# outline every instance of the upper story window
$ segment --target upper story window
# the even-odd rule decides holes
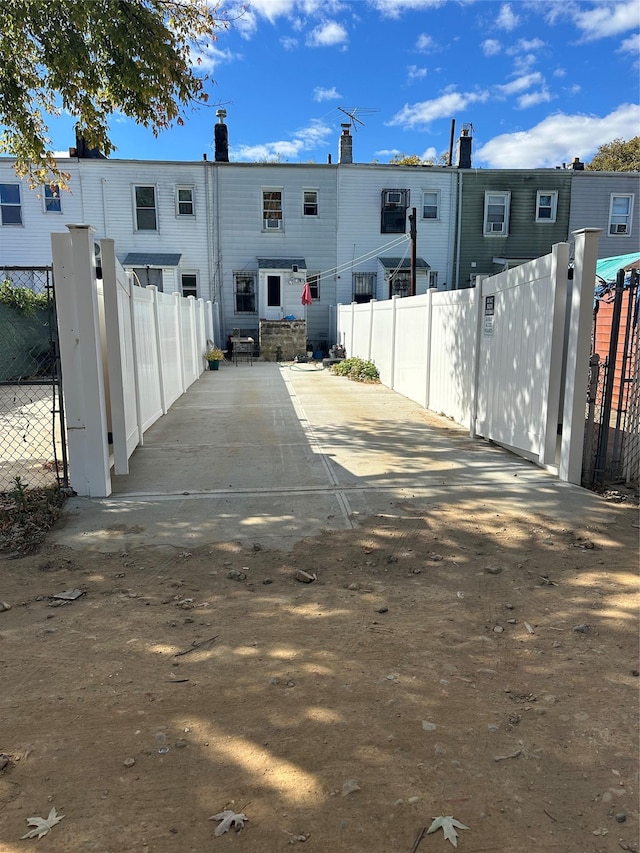
[[[276,190],[271,189],[262,191],[263,225],[263,230],[283,230],[283,219],[282,190]]]
[[[307,273],[306,281],[309,285],[310,290],[311,294],[313,300],[320,300],[320,273]]]
[[[483,232],[485,236],[506,236],[508,233],[509,211],[510,205],[510,192],[485,192],[484,223]]]
[[[197,273],[181,273],[181,285],[182,295],[185,297],[193,296],[197,298]]]
[[[20,187],[19,183],[2,183],[0,186],[0,223],[3,225],[23,225],[22,218]]]
[[[178,186],[176,189],[176,198],[177,214],[180,216],[195,216],[194,189],[192,186]]]
[[[43,201],[45,213],[61,213],[62,211],[60,189],[57,184],[44,184]]]
[[[423,219],[434,220],[439,220],[440,204],[440,191],[423,191],[422,210],[422,215]]]
[[[366,303],[371,301],[374,297],[376,276],[375,273],[353,273],[353,301],[357,303]]]
[[[631,230],[631,226],[634,198],[634,194],[626,194],[616,195],[612,194],[610,202],[609,223],[609,227],[608,231],[609,235],[629,235]]]
[[[381,233],[406,233],[407,209],[409,205],[409,190],[403,189],[384,189],[382,193],[381,224]]]
[[[135,206],[136,222],[136,230],[140,231],[144,230],[157,231],[156,190],[154,185],[136,185],[134,188]]]
[[[238,272],[234,274],[234,307],[235,313],[256,313],[256,273]]]
[[[304,216],[318,216],[318,190],[303,190],[303,212]]]
[[[552,223],[556,222],[558,195],[557,191],[550,192],[546,191],[538,191],[536,198],[536,222],[548,222]]]

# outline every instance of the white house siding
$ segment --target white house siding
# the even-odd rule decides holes
[[[612,257],[637,251],[640,246],[640,173],[602,172],[584,170],[574,172],[572,178],[570,219],[568,240],[573,245],[572,232],[584,228],[602,228],[598,246],[598,258]],[[609,234],[609,219],[611,194],[634,194],[631,226],[629,234],[613,236]]]
[[[198,279],[198,296],[207,299],[211,298],[211,285],[205,169],[209,165],[204,162],[157,162],[109,159],[105,160],[80,160],[80,174],[86,219],[96,230],[96,238],[105,237],[114,239],[118,259],[122,264],[128,253],[175,253],[181,256],[178,268],[168,268],[163,271],[163,289],[167,292],[180,288],[180,274],[195,273]],[[156,189],[157,231],[136,230],[133,189],[134,185],[153,185]],[[193,187],[195,216],[179,216],[176,211],[176,189],[179,185]]]
[[[383,255],[393,257],[410,257],[409,241],[385,248],[402,234],[381,233],[381,209],[382,191],[386,189],[409,189],[409,208],[415,207],[417,214],[417,256],[423,258],[438,275],[438,289],[450,289],[455,228],[455,194],[457,175],[456,170],[440,167],[410,167],[386,165],[353,164],[338,166],[338,220],[337,263],[340,267],[337,290],[338,303],[352,302],[352,272],[378,273],[377,257]],[[422,219],[422,195],[423,191],[439,191],[440,204],[439,215],[437,220]],[[388,283],[378,274],[376,281],[376,299],[387,299],[389,295]],[[422,293],[428,285],[428,276],[419,276],[417,291]],[[407,238],[410,231],[407,221]]]
[[[330,305],[336,305],[335,277],[333,273],[336,263],[336,166],[315,164],[215,164],[213,183],[216,223],[216,262],[220,271],[223,336],[229,335],[234,327],[257,335],[261,313],[237,313],[235,309],[234,272],[258,272],[258,258],[304,258],[307,272],[322,273],[331,270],[331,274],[320,281],[319,299],[306,309],[308,339],[316,345],[327,341]],[[283,229],[263,231],[262,204],[262,189],[277,189],[282,191]],[[300,301],[301,283],[291,287],[283,269],[281,286],[285,300],[284,313],[292,313],[301,318],[306,314]],[[303,193],[305,189],[318,191],[318,216],[303,216]],[[266,271],[258,278],[265,287]],[[278,275],[277,270],[267,271]]]
[[[77,160],[60,161],[61,168],[70,174],[69,182],[70,192],[61,191],[61,212],[45,212],[42,189],[30,189],[28,179],[18,179],[14,170],[14,160],[3,157],[0,161],[0,184],[20,184],[22,225],[0,225],[0,266],[51,266],[52,258],[50,233],[67,232],[66,224],[71,223],[84,223],[84,215]]]

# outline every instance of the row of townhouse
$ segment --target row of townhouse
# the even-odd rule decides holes
[[[67,224],[90,224],[97,238],[114,238],[118,260],[134,272],[140,284],[212,300],[219,305],[223,342],[234,328],[257,337],[259,320],[306,315],[308,339],[319,349],[331,345],[335,305],[410,293],[409,215],[416,210],[416,294],[431,288],[445,290],[472,287],[478,274],[492,274],[549,252],[555,243],[571,240],[572,231],[586,227],[601,228],[599,258],[634,252],[640,245],[640,229],[634,205],[640,186],[638,173],[587,172],[577,160],[570,168],[509,170],[475,169],[471,167],[470,138],[463,130],[453,166],[409,166],[352,163],[349,129],[344,125],[337,164],[229,163],[226,151],[215,161],[186,162],[106,159],[98,156],[70,157],[58,162],[69,175],[69,193],[46,186],[35,192],[15,176],[11,159],[0,159],[0,268],[51,264],[50,233],[65,230]],[[307,280],[313,301],[304,312],[300,295]]]

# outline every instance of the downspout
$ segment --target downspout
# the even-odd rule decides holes
[[[107,191],[107,180],[104,176],[101,179],[102,197],[103,219],[103,231],[104,237],[109,237],[108,226],[108,214]]]
[[[215,250],[216,259],[215,280],[217,284],[216,292],[220,309],[221,336],[223,334],[223,327],[225,315],[224,308],[223,278],[222,269],[223,261],[221,241],[220,190],[220,183],[219,179],[221,166],[215,165],[215,185],[214,208],[215,234],[216,245]]]
[[[205,184],[206,214],[207,244],[208,280],[209,298],[213,303],[214,299],[214,262],[212,232],[212,212],[211,208],[212,204],[210,182],[209,165],[207,160],[203,160]]]
[[[456,247],[456,270],[454,290],[460,289],[459,288],[460,256],[461,246],[461,228],[462,206],[462,172],[458,171],[457,211],[457,224]]]

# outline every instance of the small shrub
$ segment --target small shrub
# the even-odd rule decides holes
[[[45,539],[48,532],[60,516],[66,495],[57,486],[35,489],[30,489],[27,483],[23,483],[20,477],[15,477],[12,489],[6,492],[0,492],[0,552],[11,551],[16,557],[36,551]]]
[[[26,315],[31,315],[39,308],[46,308],[48,304],[48,297],[46,292],[42,293],[35,293],[28,288],[13,285],[9,280],[5,280],[0,283],[0,302],[22,312]]]
[[[370,383],[375,383],[379,382],[379,371],[373,362],[356,357],[351,357],[343,360],[332,366],[332,372],[340,376],[344,376],[355,381]]]

